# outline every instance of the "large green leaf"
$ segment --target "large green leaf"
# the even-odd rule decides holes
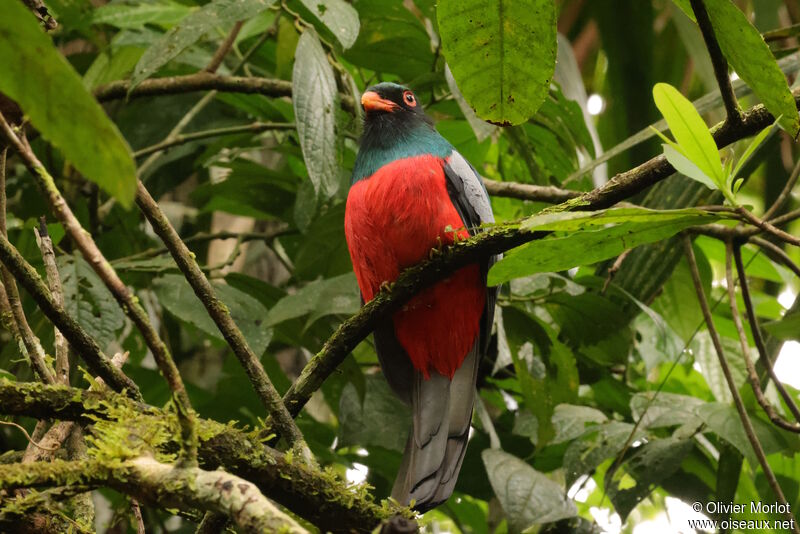
[[[775,117],[781,116],[780,125],[795,138],[800,128],[800,121],[794,100],[785,77],[778,66],[772,53],[759,32],[750,22],[743,12],[731,0],[704,0],[713,27],[721,49],[735,71],[752,89],[755,94]]]
[[[335,35],[337,39],[345,49],[350,48],[355,42],[358,36],[360,26],[358,12],[348,3],[343,0],[299,0],[314,16],[320,20],[329,31]]]
[[[148,24],[154,24],[164,26],[172,26],[188,15],[192,10],[191,8],[170,0],[159,0],[154,2],[144,2],[136,4],[124,3],[113,3],[100,6],[92,14],[92,23],[97,24],[108,24],[120,28],[141,28]]]
[[[551,236],[526,244],[507,253],[504,259],[493,266],[489,274],[489,284],[493,285],[538,272],[548,272],[565,270],[580,265],[586,265],[616,256],[625,250],[669,237],[690,226],[711,222],[715,219],[715,215],[697,209],[669,210],[651,210],[643,208],[619,208],[590,213],[586,212],[552,213],[533,216],[523,223],[522,228],[531,231],[554,231]]]
[[[342,392],[339,408],[340,425],[339,430],[340,446],[354,445],[369,446],[375,445],[397,451],[403,451],[411,421],[410,409],[391,390],[382,376],[370,375],[366,377],[366,390],[362,400],[354,384],[348,384]]]
[[[86,90],[79,76],[39,27],[37,20],[20,2],[4,2],[3,14],[0,18],[0,91],[16,101],[42,136],[61,150],[66,158],[88,179],[96,183],[127,207],[131,205],[135,192],[135,168],[130,149],[117,128],[108,118],[103,110]]]
[[[542,0],[485,2],[481,0],[441,0],[438,5],[437,15],[443,50],[453,75],[464,97],[480,118],[502,124],[521,124],[534,115],[547,95],[554,71],[557,47],[555,17],[555,8],[552,0]]]
[[[782,340],[787,340],[800,339],[800,312],[794,312],[792,313],[787,313],[782,319],[765,323],[763,326],[765,330],[775,337]]]
[[[276,0],[214,0],[201,8],[192,12],[171,29],[145,52],[137,64],[131,80],[131,90],[137,85],[154,74],[163,66],[212,31],[220,28],[227,29],[235,22],[250,19],[271,6]]]
[[[223,340],[222,335],[183,276],[175,274],[167,274],[155,280],[154,288],[162,306],[179,319],[195,326],[213,338]],[[253,297],[231,286],[223,284],[215,284],[216,295],[227,307],[232,318],[239,327],[253,352],[260,356],[266,349],[272,337],[273,331],[262,323],[267,312],[263,305]]]
[[[705,123],[690,101],[683,96],[678,90],[668,84],[658,82],[653,89],[653,97],[658,108],[666,120],[677,143],[676,150],[695,165],[716,184],[723,184],[723,167],[716,144]],[[692,172],[686,175],[697,180]]]
[[[116,333],[124,324],[124,315],[113,296],[88,263],[80,255],[76,254],[71,256],[59,256],[58,261],[58,268],[62,283],[65,309],[69,315],[85,328],[100,344],[103,349],[116,338]]]
[[[679,469],[683,460],[692,449],[693,443],[691,439],[671,437],[650,441],[636,448],[625,461],[606,472],[605,481],[605,489],[617,512],[624,521],[636,505],[648,496],[654,487],[673,474]]]
[[[312,282],[294,293],[284,297],[271,308],[265,319],[266,326],[271,326],[287,320],[311,314],[309,321],[312,322],[323,315],[338,314],[348,314],[355,313],[360,308],[360,295],[355,277],[352,273],[348,273],[328,279]]]
[[[296,49],[295,62],[292,78],[293,87],[292,98],[300,143],[310,180],[318,194],[321,188],[327,196],[331,196],[336,193],[340,182],[337,160],[335,122],[335,114],[338,103],[338,92],[333,70],[315,32],[306,30],[300,38]]]
[[[578,513],[574,503],[565,496],[565,491],[561,486],[520,459],[503,451],[494,449],[485,449],[481,455],[492,487],[500,502],[507,518],[510,532],[520,532],[535,524],[551,522],[574,516]]]

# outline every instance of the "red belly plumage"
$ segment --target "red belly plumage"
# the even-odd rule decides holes
[[[382,167],[370,177],[356,182],[351,188],[347,202],[345,218],[345,232],[354,269],[363,298],[368,302],[379,292],[381,284],[394,281],[402,270],[427,258],[432,249],[453,243],[456,234],[461,238],[470,237],[447,192],[443,159],[432,156],[416,156],[395,161]],[[393,316],[396,337],[407,353],[415,368],[427,377],[432,369],[451,378],[473,344],[478,333],[486,296],[478,265],[470,265],[457,271],[448,278],[421,292]]]

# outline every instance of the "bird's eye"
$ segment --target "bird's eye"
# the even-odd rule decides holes
[[[405,91],[403,94],[403,98],[406,104],[413,107],[416,106],[416,100],[414,95],[413,92],[409,91]]]

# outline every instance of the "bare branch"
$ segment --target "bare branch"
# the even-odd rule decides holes
[[[741,122],[741,112],[736,99],[728,72],[728,63],[721,50],[716,38],[708,13],[702,0],[690,0],[691,6],[702,34],[711,59],[717,81],[719,86],[729,122],[733,124]]]
[[[684,240],[685,254],[690,267],[693,282],[708,331],[717,354],[722,371],[732,396],[746,436],[752,447],[756,457],[774,494],[785,510],[784,514],[787,520],[791,520],[793,532],[800,534],[800,529],[791,512],[791,508],[787,501],[777,480],[767,460],[763,449],[757,437],[738,390],[738,387],[733,378],[718,334],[714,326],[712,315],[703,288],[697,264],[689,237],[685,235]]]
[[[196,140],[242,133],[258,133],[266,131],[279,130],[293,130],[296,124],[290,123],[267,123],[257,122],[251,124],[207,130],[185,134],[180,134],[166,139],[161,142],[139,150],[134,153],[135,158],[147,155]]]
[[[59,25],[48,9],[42,0],[22,0],[25,5],[30,9],[37,18],[44,26],[46,30],[50,31],[56,29]]]
[[[792,235],[778,228],[773,224],[756,216],[740,205],[736,211],[748,221],[762,230],[771,234],[777,238],[785,242],[796,246],[800,246],[800,238]]]
[[[764,214],[762,218],[768,222],[781,208],[789,197],[800,176],[800,159],[799,157],[784,187],[772,205]]]
[[[551,203],[556,203],[563,202],[581,195],[581,191],[576,191],[564,189],[553,186],[545,186],[492,180],[484,178],[483,182],[489,194],[495,196],[513,198],[524,200],[537,201]]]
[[[217,50],[209,63],[205,68],[204,71],[211,73],[215,73],[221,65],[225,57],[231,48],[242,27],[244,21],[238,21],[226,37]]]
[[[745,268],[742,259],[740,246],[735,246],[732,251],[739,279],[742,297],[744,302],[752,335],[762,363],[766,368],[768,373],[792,414],[798,422],[791,430],[796,431],[800,426],[800,410],[795,403],[793,399],[777,376],[774,371],[772,362],[769,357],[759,326],[749,289],[749,283],[746,276]],[[760,387],[760,382],[756,382]]]
[[[792,260],[781,248],[767,240],[757,237],[751,237],[749,241],[761,248],[772,260],[782,264],[793,272],[796,276],[800,277],[800,267],[792,261]]]
[[[750,355],[750,348],[742,322],[736,299],[735,281],[732,272],[732,266],[734,251],[734,245],[730,239],[726,243],[726,256],[725,267],[728,298],[734,324],[737,331],[749,381],[757,401],[772,422],[777,426],[790,431],[800,433],[800,423],[793,423],[785,420],[775,409],[766,398],[762,389],[758,375]],[[746,273],[740,270],[739,275],[740,284],[746,285]],[[763,361],[765,365],[771,369],[771,364],[767,361]],[[744,299],[746,292],[743,286],[742,293]],[[749,301],[749,291],[746,297]]]
[[[45,218],[41,217],[39,229],[34,229],[38,246],[42,254],[47,280],[54,301],[60,308],[64,306],[63,294],[60,276],[58,270],[52,241],[48,233]],[[55,377],[58,382],[64,384],[69,384],[69,346],[61,332],[55,327],[54,332],[55,364]]]

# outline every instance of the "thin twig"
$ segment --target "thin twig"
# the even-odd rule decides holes
[[[779,414],[766,398],[762,389],[758,375],[750,355],[750,348],[742,322],[736,299],[735,282],[732,271],[732,266],[734,251],[734,246],[732,240],[727,240],[726,245],[725,270],[728,298],[734,325],[738,335],[749,382],[757,401],[769,418],[775,425],[790,431],[800,433],[800,423],[793,423],[786,420]],[[746,274],[742,269],[739,273],[739,281],[742,288],[742,297],[749,299],[749,293],[744,289],[747,283]],[[765,365],[771,369],[771,364],[767,361],[763,361]],[[757,324],[753,330],[757,330]],[[762,357],[767,355],[763,353]]]
[[[749,238],[749,241],[761,248],[772,260],[783,265],[793,272],[796,276],[800,277],[800,266],[794,263],[790,257],[779,247],[773,243],[765,239],[756,236]]]
[[[243,25],[243,21],[237,21],[225,39],[218,48],[211,60],[204,70],[210,73],[215,73],[221,65],[225,57],[231,48]]]
[[[765,221],[769,221],[777,211],[781,209],[786,200],[790,197],[792,190],[796,184],[798,179],[800,176],[800,158],[799,158],[795,165],[790,176],[781,192],[775,200],[770,208],[766,211],[762,217]]]
[[[777,238],[785,242],[796,246],[800,246],[800,238],[792,235],[778,228],[774,224],[759,218],[740,205],[735,211],[748,221],[762,230],[771,234]]]
[[[64,306],[62,285],[56,261],[52,240],[49,236],[45,218],[41,217],[39,229],[34,229],[38,246],[39,246],[43,259],[47,281],[54,301],[60,307]],[[55,327],[54,332],[55,366],[55,377],[58,382],[64,384],[69,384],[69,346],[61,332]]]
[[[197,438],[193,425],[193,411],[183,382],[171,354],[151,323],[149,317],[139,301],[122,281],[101,252],[92,238],[83,228],[56,186],[52,177],[25,141],[19,138],[0,113],[0,131],[22,159],[44,194],[52,210],[86,260],[113,295],[120,306],[141,333],[172,393],[184,442],[182,450],[182,460],[191,464],[196,461]],[[117,373],[117,379],[121,380],[124,375]],[[55,305],[62,312],[64,307]],[[115,386],[121,386],[123,382],[117,382]],[[113,371],[113,366],[105,369]],[[74,348],[79,349],[72,341]]]
[[[694,286],[707,328],[717,354],[722,371],[734,401],[735,406],[742,423],[742,427],[769,484],[785,512],[785,517],[792,522],[794,533],[800,534],[800,530],[791,512],[791,508],[787,501],[777,480],[768,462],[762,446],[756,435],[735,382],[732,375],[718,334],[714,326],[713,319],[703,288],[697,264],[689,237],[685,235],[684,240],[685,255],[689,264]]]
[[[183,241],[186,245],[203,243],[216,240],[221,240],[234,239],[241,240],[242,243],[255,240],[269,242],[276,238],[293,232],[286,226],[282,226],[274,231],[258,232],[238,232],[222,231],[210,233],[208,232],[201,232],[183,239]],[[154,257],[169,252],[168,248],[163,246],[161,247],[154,247],[132,255],[113,260],[111,264],[133,261],[146,258]]]
[[[154,231],[164,243],[204,307],[243,366],[267,411],[275,419],[277,428],[292,446],[297,445],[303,453],[303,458],[311,458],[303,439],[302,434],[284,405],[279,394],[266,373],[260,361],[231,317],[227,308],[218,298],[215,291],[197,263],[193,255],[142,183],[138,180],[137,187],[136,203],[152,226]]]
[[[131,507],[134,517],[136,524],[137,534],[146,534],[145,526],[144,521],[139,503],[135,498],[132,498],[130,502]]]
[[[731,81],[728,72],[728,63],[722,52],[715,36],[713,27],[706,9],[703,0],[690,0],[691,6],[702,34],[711,59],[717,81],[719,86],[729,122],[735,124],[741,121],[741,112],[735,95],[731,85]]]
[[[294,123],[269,123],[257,122],[250,124],[206,130],[187,134],[177,135],[153,145],[136,151],[133,155],[137,158],[157,152],[193,141],[203,139],[243,133],[258,133],[266,131],[279,130],[292,130],[296,127]]]
[[[0,425],[4,425],[16,427],[18,429],[24,434],[29,443],[38,448],[43,450],[50,451],[56,451],[59,447],[52,448],[44,446],[39,443],[32,438],[25,428],[18,424],[13,422],[4,421],[0,420]]]
[[[796,428],[800,428],[800,412],[792,397],[774,372],[773,364],[769,357],[761,332],[750,293],[744,265],[743,265],[740,246],[736,245],[732,251],[740,283],[741,292],[745,307],[752,335],[761,360],[772,380],[790,411],[798,422],[794,424],[793,432]],[[760,385],[760,382],[756,381],[755,384]]]

